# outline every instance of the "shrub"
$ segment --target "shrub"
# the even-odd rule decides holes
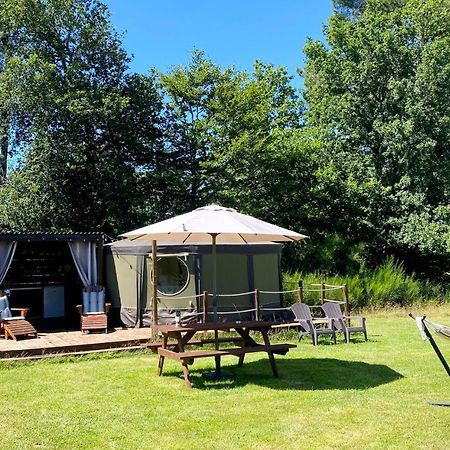
[[[318,284],[323,281],[327,284],[339,286],[347,283],[349,294],[349,303],[352,308],[392,306],[403,306],[430,300],[441,302],[450,300],[450,290],[441,284],[433,283],[428,280],[421,281],[413,274],[408,276],[402,264],[389,257],[378,267],[372,271],[362,268],[358,274],[345,276],[325,276],[319,273],[307,273],[297,272],[284,274],[283,278],[285,291],[297,288],[299,279],[304,281],[304,296],[305,302],[311,305],[316,305],[320,303],[320,297],[319,286],[310,286],[314,284]],[[326,290],[326,298],[337,300],[343,300],[341,290]],[[291,304],[296,301],[296,296],[295,294],[285,294],[285,304]]]
[[[368,274],[365,278],[366,289],[368,304],[372,306],[399,305],[401,306],[422,300],[421,295],[420,282],[412,276],[406,274],[403,266],[391,257],[384,261],[373,273]]]

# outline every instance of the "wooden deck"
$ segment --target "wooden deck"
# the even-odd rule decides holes
[[[17,341],[0,339],[0,360],[5,359],[36,359],[60,355],[76,355],[96,352],[113,351],[134,350],[142,348],[157,348],[160,344],[150,342],[150,328],[130,329],[124,329],[118,328],[109,330],[108,334],[102,333],[97,333],[83,334],[79,331],[66,331],[58,332],[38,333],[38,338],[25,339],[21,339]]]
[[[146,349],[150,349],[155,352],[162,346],[161,338],[156,342],[152,341],[150,328],[127,329],[121,328],[109,329],[107,334],[103,332],[83,334],[78,330],[74,331],[64,331],[38,332],[38,338],[20,338],[16,341],[9,339],[0,338],[0,360],[39,359],[58,356],[79,355],[92,353],[128,351]],[[199,346],[214,343],[214,339],[207,334],[201,333],[198,340],[191,340],[188,345]],[[242,337],[233,337],[226,336],[218,338],[220,342],[238,344],[242,341]],[[170,341],[167,346],[175,346],[178,342]],[[298,326],[298,323],[282,325]]]

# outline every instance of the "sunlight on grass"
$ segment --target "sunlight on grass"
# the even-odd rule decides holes
[[[328,337],[321,337],[321,345],[313,347],[307,338],[285,357],[277,357],[281,379],[273,379],[267,357],[255,354],[249,355],[243,368],[237,368],[234,357],[224,357],[224,366],[234,374],[233,378],[218,383],[205,380],[202,375],[205,369],[213,369],[213,360],[197,360],[191,372],[195,389],[185,389],[179,364],[168,359],[163,377],[155,377],[157,357],[147,352],[105,357],[25,363],[5,363],[1,365],[0,403],[3,411],[2,448],[14,449],[173,448],[415,448],[444,449],[450,438],[450,408],[428,406],[427,400],[450,401],[450,381],[428,343],[421,341],[414,322],[399,310],[394,314],[380,311],[368,316],[369,343],[357,337],[347,346],[341,338],[336,346],[327,344]],[[432,319],[450,324],[450,309],[432,308],[428,312]],[[450,360],[450,344],[443,341],[441,348]],[[296,333],[281,336],[296,343]]]

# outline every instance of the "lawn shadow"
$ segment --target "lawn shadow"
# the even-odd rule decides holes
[[[232,373],[232,378],[225,379],[220,381],[211,381],[206,379],[201,375],[206,371],[195,369],[191,370],[191,377],[194,387],[198,389],[227,389],[244,386],[248,384],[259,385],[278,390],[340,390],[353,389],[362,390],[379,386],[404,378],[401,374],[385,365],[367,363],[359,361],[349,361],[329,358],[277,359],[277,365],[280,377],[274,379],[268,360],[264,358],[259,360],[246,363],[240,368],[235,365],[224,365],[224,370]],[[165,376],[170,375],[182,378],[181,373],[169,372]]]

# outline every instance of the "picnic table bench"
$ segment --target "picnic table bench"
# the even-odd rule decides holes
[[[214,338],[206,337],[208,338],[202,338],[194,340],[190,340],[186,345],[203,347],[205,345],[212,344],[216,343]],[[233,343],[237,345],[241,345],[243,341],[242,337],[236,336],[225,336],[223,337],[219,337],[218,340],[219,343]],[[153,353],[158,353],[158,348],[162,347],[163,343],[150,342],[142,346],[147,347],[151,349]],[[178,347],[178,342],[173,340],[167,342],[167,348],[172,347]]]
[[[161,376],[163,371],[164,361],[166,357],[181,363],[183,369],[184,379],[187,386],[192,387],[188,366],[192,364],[197,358],[214,357],[218,358],[229,355],[237,356],[239,359],[238,365],[242,367],[246,353],[263,352],[267,353],[274,377],[278,377],[278,372],[275,361],[274,354],[279,354],[284,355],[292,348],[297,347],[292,344],[271,344],[268,336],[268,332],[273,324],[268,322],[260,321],[243,321],[241,322],[205,323],[198,323],[182,325],[162,325],[158,326],[158,330],[163,334],[163,342],[162,347],[158,348],[159,358],[157,374]],[[195,334],[202,331],[234,331],[238,333],[241,338],[236,341],[239,347],[230,348],[186,351],[185,347],[191,344],[191,340]],[[250,331],[256,331],[260,332],[263,338],[264,344],[258,344],[250,335]],[[169,346],[169,339],[173,339],[178,343],[174,346],[172,341]],[[226,337],[223,341],[230,341]],[[170,345],[173,349],[168,349]]]

